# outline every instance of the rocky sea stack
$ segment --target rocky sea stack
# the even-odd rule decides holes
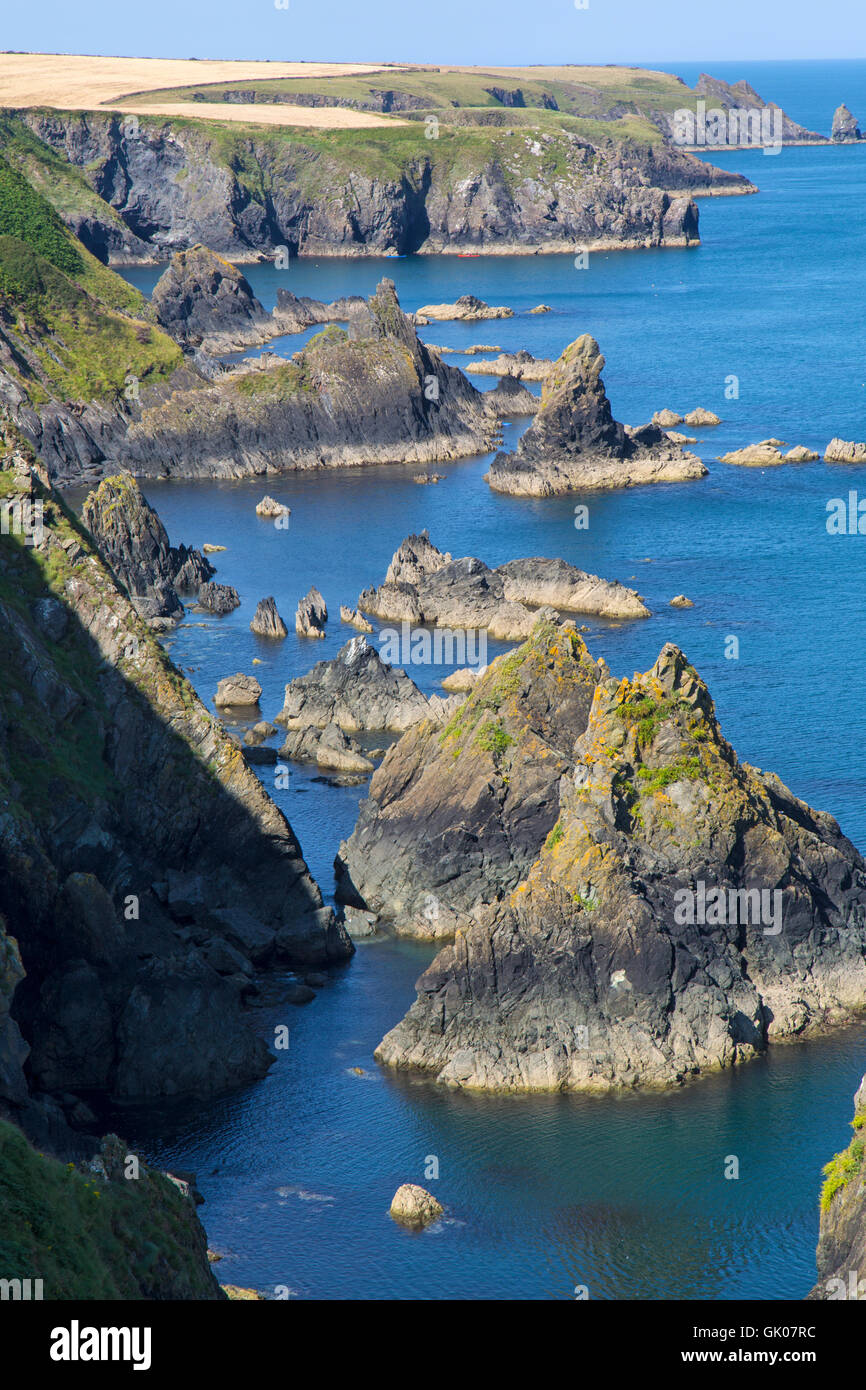
[[[676,1084],[700,1072],[755,1057],[774,1039],[793,1038],[848,1020],[866,1007],[866,863],[829,815],[808,808],[775,777],[740,762],[720,731],[706,686],[678,649],[668,644],[651,670],[630,680],[599,680],[586,729],[576,743],[573,771],[561,781],[559,814],[534,865],[506,900],[491,906],[473,923],[464,918],[454,944],[445,947],[418,981],[418,1000],[376,1051],[379,1060],[391,1066],[421,1068],[446,1085],[493,1090],[595,1090]]]
[[[228,351],[268,339],[275,331],[270,318],[254,295],[246,278],[230,261],[201,245],[196,245],[189,249],[176,252],[153,290],[152,302],[159,324],[184,346],[204,345],[211,351]]]
[[[486,478],[493,490],[518,495],[542,497],[583,489],[628,487],[644,483],[681,481],[705,476],[707,471],[699,459],[671,442],[660,427],[651,423],[632,431],[614,419],[601,376],[605,361],[594,338],[584,334],[569,346],[555,363],[544,383],[540,409],[513,454],[497,453]]]

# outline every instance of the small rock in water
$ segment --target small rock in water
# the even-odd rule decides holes
[[[198,607],[219,616],[223,616],[240,606],[240,600],[237,590],[232,586],[209,581],[201,585],[198,594]]]
[[[291,509],[287,506],[277,501],[267,494],[256,506],[256,515],[270,519],[285,515],[286,516],[291,516]]]
[[[285,638],[288,631],[283,620],[277,611],[274,597],[268,597],[259,601],[255,614],[250,624],[250,629],[257,635],[277,640]]]
[[[674,597],[670,602],[670,606],[681,608],[694,607],[693,601],[683,594],[681,594]]]
[[[669,409],[664,409],[655,413],[652,417],[652,422],[662,428],[666,429],[683,423],[683,417],[677,413]]]
[[[241,673],[224,678],[219,682],[214,701],[217,707],[251,707],[257,705],[262,693],[262,687],[256,679]]]
[[[846,441],[834,436],[825,450],[824,459],[827,462],[859,464],[866,462],[866,443]]]
[[[699,407],[685,415],[683,423],[691,427],[710,427],[720,425],[721,419],[716,414],[701,407]]]
[[[391,1217],[402,1224],[418,1229],[425,1227],[442,1215],[444,1210],[440,1203],[426,1190],[415,1184],[404,1184],[397,1190],[391,1203],[390,1212]]]
[[[295,624],[297,635],[318,638],[325,638],[324,625],[327,621],[328,616],[325,601],[319,591],[313,586],[299,602],[296,614]]]
[[[361,614],[356,610],[341,604],[340,611],[341,622],[351,625],[360,631],[371,633],[374,631],[373,625]]]
[[[205,543],[201,546],[204,553],[216,553],[226,551],[227,546],[209,543]]]

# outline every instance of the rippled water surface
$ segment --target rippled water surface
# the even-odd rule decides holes
[[[414,485],[411,467],[382,467],[245,482],[147,485],[173,541],[224,543],[216,577],[239,588],[243,607],[224,620],[190,618],[169,640],[172,654],[208,701],[225,673],[256,670],[269,719],[282,705],[283,685],[352,636],[334,617],[383,572],[403,536],[426,525],[437,546],[497,563],[522,555],[555,555],[638,588],[654,613],[650,620],[621,626],[591,622],[587,641],[618,675],[647,667],[668,640],[679,643],[710,684],[725,732],[744,759],[776,771],[806,800],[833,813],[860,848],[866,848],[863,653],[866,649],[865,538],[827,535],[826,502],[866,486],[863,471],[817,464],[763,471],[731,468],[716,461],[723,451],[770,436],[821,449],[831,437],[866,438],[864,197],[866,149],[804,149],[716,157],[760,185],[758,197],[702,200],[700,249],[591,256],[589,271],[576,272],[569,257],[320,261],[246,269],[259,297],[270,308],[280,284],[322,298],[370,291],[381,274],[393,276],[406,309],[472,292],[522,312],[543,300],[553,313],[471,325],[431,324],[423,334],[437,345],[488,343],[553,356],[583,330],[596,335],[608,360],[605,378],[617,417],[636,424],[663,406],[714,408],[725,420],[695,447],[711,469],[705,481],[582,498],[531,501],[494,496],[483,481],[485,458],[440,466],[447,478],[434,488]],[[802,1297],[813,1282],[820,1167],[846,1140],[852,1093],[866,1066],[866,1026],[813,1043],[778,1048],[765,1060],[665,1096],[500,1098],[455,1095],[380,1072],[371,1051],[408,1006],[429,948],[386,940],[364,943],[306,1009],[288,1010],[292,1041],[264,1081],[234,1096],[183,1112],[124,1116],[125,1132],[162,1162],[198,1171],[210,1244],[224,1254],[220,1279],[309,1298],[570,1297],[580,1283],[596,1298]],[[351,831],[362,789],[329,787],[310,770],[293,767],[289,789],[276,792],[326,893],[339,840]],[[838,64],[838,83],[815,65],[780,65],[781,89],[763,72],[735,69],[804,122],[825,130],[838,100],[866,118],[866,65]],[[332,614],[327,640],[266,645],[248,631],[256,601],[272,593],[287,621],[311,582],[322,590]],[[418,1237],[395,1227],[386,1214],[393,1191],[403,1181],[422,1181],[441,1197],[448,1217]],[[291,528],[280,533],[254,515],[264,490],[292,506]],[[420,685],[435,691],[442,670],[413,668]],[[574,530],[574,505],[589,504],[590,529]],[[740,1180],[722,1177],[730,1153],[740,1158]],[[682,591],[695,601],[688,611],[667,606]],[[740,638],[739,660],[724,659],[730,635]],[[279,1007],[262,1015],[263,1029],[287,1017]],[[439,1159],[439,1179],[424,1179],[429,1157]],[[725,399],[725,381],[739,380],[739,399]],[[152,271],[129,273],[148,288]]]

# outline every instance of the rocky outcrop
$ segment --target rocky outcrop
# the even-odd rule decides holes
[[[452,320],[471,321],[508,318],[513,316],[513,310],[505,306],[491,306],[470,293],[461,296],[453,303],[430,304],[420,307],[414,316],[417,323],[425,323],[431,320],[448,321]]]
[[[652,423],[666,430],[683,423],[683,417],[667,408],[655,413],[652,417]]]
[[[125,1099],[218,1092],[261,1076],[270,1064],[268,1050],[250,1025],[243,1002],[256,995],[255,969],[272,959],[311,965],[347,956],[350,945],[321,898],[290,827],[228,737],[166,655],[97,553],[88,533],[20,459],[4,469],[6,501],[43,503],[43,532],[33,546],[0,546],[0,655],[5,675],[0,702],[0,876],[4,886],[0,957],[6,1010],[29,1054],[25,1079],[32,1094],[65,1095],[82,1091]],[[7,1026],[2,1054],[7,1072],[15,1049]],[[7,1078],[4,1100],[17,1103]]]
[[[391,1202],[390,1215],[394,1220],[413,1229],[422,1229],[442,1215],[444,1210],[440,1203],[426,1190],[415,1184],[403,1184],[396,1192]]]
[[[355,314],[364,310],[365,302],[362,296],[348,296],[329,303],[324,303],[305,296],[300,297],[281,287],[277,292],[277,299],[273,314],[274,326],[279,333],[296,333],[316,324],[348,322]]]
[[[289,517],[291,514],[291,509],[286,505],[277,501],[268,495],[265,495],[256,507],[256,514],[261,517],[268,519],[275,519],[281,517]]]
[[[154,288],[151,301],[158,321],[177,341],[188,347],[203,345],[210,352],[231,352],[252,344],[263,342],[276,331],[242,273],[226,259],[198,243],[190,249],[176,252]]]
[[[82,517],[102,556],[126,591],[138,613],[154,627],[160,629],[181,619],[185,613],[179,592],[195,592],[216,571],[202,553],[183,546],[171,548],[167,534],[157,514],[143,496],[136,480],[127,474],[106,478],[83,502]]]
[[[428,939],[443,938],[466,926],[482,908],[513,890],[528,871],[556,820],[559,781],[573,766],[573,741],[585,729],[595,687],[602,673],[571,626],[558,628],[550,622],[538,624],[530,640],[516,651],[498,658],[480,675],[445,727],[428,719],[409,731],[391,748],[374,775],[352,836],[340,846],[337,868],[339,901],[375,914],[395,932]]]
[[[808,1297],[820,1301],[866,1301],[866,1141],[866,1078],[865,1076],[854,1099],[855,1113],[852,1125],[855,1133],[847,1148],[833,1157],[823,1170],[824,1180],[820,1203],[820,1232],[817,1253],[818,1281]]]
[[[495,1090],[588,1090],[673,1085],[697,1074],[758,1056],[771,1042],[815,1033],[852,1018],[866,1004],[866,863],[829,815],[806,806],[774,776],[741,763],[721,734],[707,688],[677,648],[667,645],[651,670],[630,680],[603,679],[597,685],[586,730],[577,740],[574,769],[560,782],[559,815],[535,863],[509,897],[468,922],[419,979],[417,1001],[375,1054],[389,1066],[421,1068],[446,1085]]]
[[[342,623],[353,626],[359,631],[367,633],[372,633],[374,629],[372,624],[367,621],[357,610],[344,605],[340,605],[340,618]]]
[[[284,706],[275,721],[287,729],[324,728],[333,723],[347,733],[365,730],[401,732],[423,719],[431,717],[431,704],[406,673],[385,663],[363,634],[350,639],[333,660],[318,662],[309,673],[286,684]]]
[[[128,430],[120,450],[129,468],[139,475],[236,477],[283,471],[389,462],[427,463],[484,452],[496,438],[497,422],[484,405],[484,398],[458,369],[448,366],[418,340],[414,327],[401,311],[393,283],[384,279],[364,308],[353,315],[348,332],[335,326],[325,329],[290,359],[275,357],[248,362],[210,382],[174,392],[144,410]]]
[[[786,463],[798,463],[818,460],[819,454],[803,446],[794,446],[783,453],[784,444],[774,440],[765,440],[728,453],[720,457],[720,462],[749,467],[771,467]]]
[[[551,359],[537,359],[525,349],[514,353],[501,353],[495,358],[489,359],[481,358],[466,364],[465,371],[477,375],[514,376],[527,381],[545,381],[554,365]]]
[[[318,589],[312,586],[306,595],[299,601],[295,618],[295,629],[298,635],[317,638],[324,638],[325,634],[324,628],[328,617],[326,604]]]
[[[825,144],[827,138],[796,123],[775,103],[765,101],[745,80],[729,83],[702,72],[692,94],[688,93],[688,105],[675,112],[658,113],[659,122],[676,144],[689,147],[708,147],[708,154],[715,148],[729,146],[735,148],[753,145],[790,144]],[[691,120],[682,120],[682,110],[691,110]],[[703,103],[703,117],[697,103],[700,99]],[[718,120],[714,113],[721,113],[722,119]]]
[[[268,597],[259,601],[253,618],[250,624],[250,629],[257,635],[277,640],[284,638],[288,635],[288,630],[279,614],[273,597]]]
[[[601,377],[604,360],[594,339],[585,334],[564,350],[544,384],[540,408],[528,430],[521,437],[515,454],[498,453],[485,477],[493,490],[518,495],[544,497],[580,489],[629,487],[645,483],[679,481],[703,477],[708,472],[700,460],[672,443],[657,425],[650,424],[631,431],[614,419]]]
[[[691,428],[700,427],[712,427],[717,426],[722,423],[720,417],[713,412],[709,411],[702,407],[698,407],[685,415],[683,422]]]
[[[866,463],[866,443],[861,442],[847,441],[834,437],[827,446],[824,455],[824,462],[848,464],[859,464]]]
[[[546,607],[565,612],[589,613],[610,618],[639,618],[650,614],[638,595],[618,582],[605,580],[580,570],[562,560],[541,558],[513,561],[494,570],[475,557],[454,558],[433,546],[427,531],[408,537],[394,554],[383,584],[360,594],[357,608],[381,620],[487,633],[493,638],[518,642],[529,636],[537,620],[537,610]],[[469,643],[463,643],[463,662]],[[455,658],[444,653],[445,662]]]
[[[218,616],[224,616],[240,607],[240,597],[234,586],[208,581],[200,587],[197,598],[197,607],[202,610]]]
[[[501,417],[535,414],[540,406],[540,399],[531,393],[522,383],[519,376],[508,373],[501,378],[495,388],[485,393],[485,403]]]
[[[262,687],[256,679],[240,672],[220,680],[214,698],[214,702],[217,708],[237,709],[257,706],[262,694]]]
[[[835,111],[832,124],[831,139],[834,143],[849,143],[858,141],[863,138],[858,122],[846,105],[842,103]]]

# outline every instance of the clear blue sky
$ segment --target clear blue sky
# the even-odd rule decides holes
[[[492,64],[654,62],[866,57],[866,8],[862,0],[670,0],[589,0],[587,10],[577,10],[573,0],[288,0],[288,9],[277,9],[273,0],[75,0],[31,0],[26,4],[8,2],[0,36],[3,49],[135,56],[488,63]]]

